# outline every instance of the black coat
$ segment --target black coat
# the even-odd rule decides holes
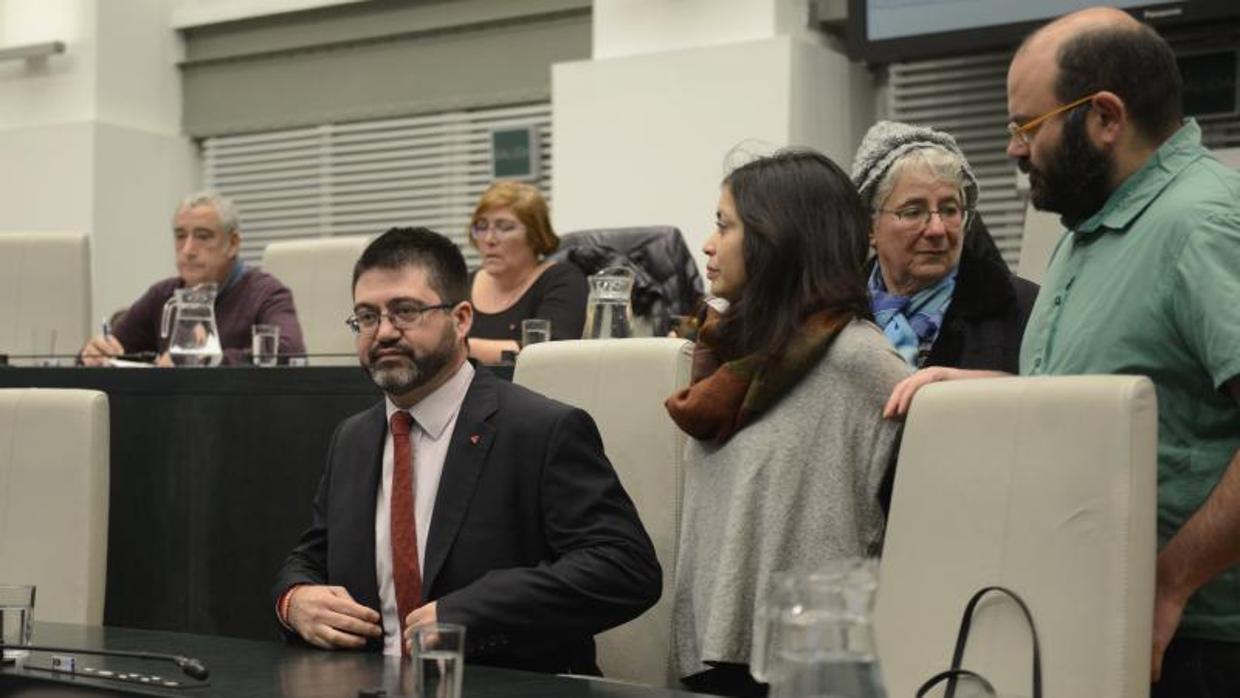
[[[558,251],[549,259],[572,262],[588,277],[609,266],[626,266],[635,273],[632,301],[633,312],[639,316],[652,318],[654,336],[664,336],[672,326],[672,315],[689,315],[697,311],[703,292],[703,284],[691,252],[677,228],[666,226],[639,227],[579,231],[562,236]]]
[[[965,237],[952,300],[944,317],[942,326],[923,366],[945,366],[958,368],[999,370],[1015,374],[1019,372],[1019,356],[1023,333],[1039,288],[1037,284],[1012,274],[980,217],[976,216]]]

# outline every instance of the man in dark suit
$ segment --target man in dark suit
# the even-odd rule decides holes
[[[340,423],[331,441],[326,469],[313,504],[313,522],[285,562],[274,589],[277,612],[288,633],[322,648],[381,648],[388,654],[407,653],[411,629],[428,622],[450,622],[467,626],[467,661],[547,672],[598,673],[592,635],[632,619],[655,603],[661,591],[661,571],[650,541],[604,452],[597,429],[588,414],[498,379],[467,361],[467,339],[472,319],[465,262],[455,243],[429,229],[391,229],[368,246],[354,268],[354,328],[360,362],[386,394],[385,401]]]

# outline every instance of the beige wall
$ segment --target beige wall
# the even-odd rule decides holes
[[[594,7],[594,60],[557,64],[553,69],[553,213],[557,229],[566,232],[582,228],[666,224],[678,226],[703,267],[700,248],[711,229],[721,179],[746,153],[761,154],[783,146],[807,146],[823,151],[847,170],[857,143],[873,120],[875,96],[865,67],[853,64],[806,25],[785,0],[687,0],[671,3],[648,0],[596,0]]]
[[[720,181],[727,169],[729,153],[739,145],[754,153],[792,144],[820,148],[846,168],[858,139],[872,120],[875,100],[868,76],[807,25],[807,2],[794,0],[595,0],[592,11],[593,60],[564,63],[553,67],[555,223],[560,230],[629,224],[672,224],[682,227],[695,251],[709,231]],[[174,203],[197,183],[199,166],[193,145],[182,133],[182,76],[177,66],[185,48],[177,30],[302,11],[356,2],[347,0],[0,0],[0,46],[59,39],[68,45],[67,53],[37,61],[0,63],[0,187],[0,230],[86,230],[93,239],[95,317],[129,303],[151,283],[173,271],[168,222]],[[426,7],[484,8],[502,0],[459,0]]]
[[[169,223],[172,206],[193,183],[196,169],[191,144],[179,134],[180,104],[177,34],[169,28],[169,7],[163,0],[1,0],[0,5],[0,45],[11,46],[55,40],[66,42],[66,53],[41,59],[0,63],[0,187],[0,231],[72,230],[90,233],[92,243],[93,317],[99,317],[131,302],[153,281],[173,272]]]

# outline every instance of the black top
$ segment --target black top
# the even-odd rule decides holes
[[[521,321],[530,317],[551,320],[552,340],[581,339],[584,327],[588,287],[585,277],[577,267],[570,263],[554,263],[546,269],[524,294],[509,308],[499,313],[490,314],[475,310],[470,336],[481,339],[509,339],[520,342]],[[470,276],[471,289],[477,269]]]

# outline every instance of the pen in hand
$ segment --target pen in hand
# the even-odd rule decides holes
[[[105,317],[101,323],[101,327],[103,343],[108,349],[104,353],[109,356],[109,364],[111,359],[120,358],[122,350],[113,337],[111,320]]]

